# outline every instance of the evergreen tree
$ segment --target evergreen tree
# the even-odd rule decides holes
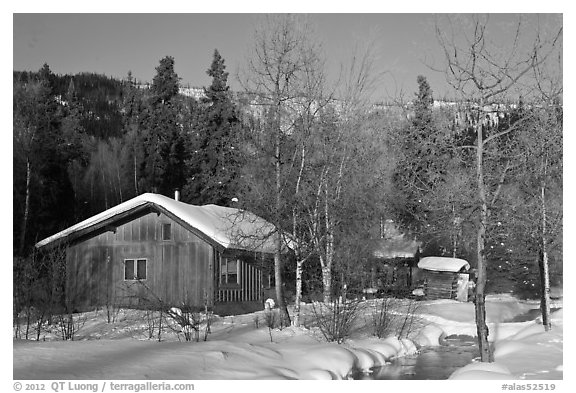
[[[232,198],[237,197],[237,181],[240,163],[240,154],[237,142],[237,135],[241,126],[234,103],[232,102],[227,82],[228,74],[223,59],[217,50],[215,50],[212,64],[206,73],[213,78],[211,85],[205,89],[206,96],[201,103],[202,110],[194,127],[195,131],[188,145],[187,180],[183,190],[183,199],[194,204],[203,204],[212,203],[227,206],[232,203]]]
[[[174,69],[174,58],[170,56],[167,56],[160,60],[160,65],[156,68],[156,72],[151,88],[153,103],[159,102],[164,103],[168,102],[178,94],[179,90],[179,83],[180,79]]]
[[[149,102],[140,119],[138,139],[142,142],[143,150],[142,160],[140,164],[140,176],[138,188],[138,192],[157,192],[166,195],[173,195],[175,189],[180,189],[184,181],[184,153],[182,129],[179,111],[181,103],[176,98],[179,87],[179,78],[174,71],[174,59],[168,56],[161,60],[154,78]]]
[[[26,82],[15,81],[13,91],[14,156],[13,193],[15,203],[14,222],[16,249],[21,254],[25,254],[35,239],[51,234],[70,224],[74,215],[74,205],[73,194],[66,169],[70,158],[70,150],[68,144],[62,133],[62,113],[59,109],[51,88],[54,77],[46,63],[38,74]]]

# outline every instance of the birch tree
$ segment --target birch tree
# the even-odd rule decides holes
[[[293,192],[293,188],[287,189],[289,174],[292,167],[292,155],[286,151],[285,147],[290,135],[294,133],[294,121],[298,118],[297,105],[301,101],[306,90],[307,73],[317,60],[317,55],[310,25],[301,17],[290,15],[264,16],[255,33],[252,54],[239,78],[247,93],[254,99],[253,106],[259,108],[257,116],[261,118],[263,135],[258,136],[259,146],[255,146],[261,159],[271,167],[272,171],[262,174],[264,178],[259,178],[254,171],[248,175],[252,178],[251,195],[252,204],[260,204],[255,210],[268,210],[260,213],[273,222],[278,230],[273,234],[275,243],[274,264],[275,292],[283,323],[290,324],[290,318],[285,303],[282,285],[282,259],[283,241],[281,229],[288,227],[287,223],[291,210],[287,205],[286,192]],[[264,197],[269,202],[262,206],[262,200],[253,196],[269,194],[270,198]]]
[[[523,44],[528,38],[521,22],[518,23],[507,47],[502,42],[499,47],[489,40],[487,29],[489,18],[473,15],[469,22],[468,28],[461,29],[449,20],[451,29],[442,29],[437,24],[436,35],[444,53],[446,79],[459,95],[460,100],[470,103],[471,125],[475,133],[475,144],[467,148],[474,150],[475,174],[475,191],[477,199],[476,240],[476,255],[478,274],[476,286],[475,311],[477,330],[481,360],[486,363],[494,360],[488,344],[488,328],[486,324],[485,293],[487,278],[487,258],[486,241],[490,224],[490,213],[499,201],[502,185],[506,182],[513,165],[512,161],[503,154],[498,154],[498,145],[505,136],[515,132],[522,126],[523,122],[517,122],[505,129],[490,133],[490,121],[499,114],[499,105],[516,95],[530,92],[530,73],[545,60],[557,44],[562,31],[561,27],[550,40],[542,40],[537,30],[530,44]]]
[[[316,153],[313,172],[314,176],[311,180],[313,200],[308,211],[308,221],[310,236],[320,260],[322,274],[324,302],[330,302],[333,294],[332,276],[338,250],[339,235],[350,236],[351,232],[342,231],[342,226],[346,223],[350,226],[350,218],[354,217],[354,221],[362,221],[367,215],[359,213],[365,209],[363,197],[370,194],[368,177],[378,177],[381,168],[373,165],[381,162],[378,154],[367,156],[362,154],[373,150],[369,147],[380,146],[374,134],[369,135],[367,121],[371,106],[372,95],[378,87],[382,74],[376,68],[375,40],[369,39],[365,44],[356,46],[348,62],[343,65],[341,75],[334,90],[335,99],[332,105],[332,111],[325,113],[321,128],[316,132],[314,149]]]

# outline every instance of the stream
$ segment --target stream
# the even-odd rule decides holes
[[[453,335],[445,338],[443,345],[424,347],[416,354],[393,359],[390,363],[380,367],[373,368],[371,374],[357,373],[353,379],[376,380],[445,380],[456,370],[469,364],[475,359],[480,357],[476,338],[464,335]],[[536,308],[503,322],[509,323],[530,321],[540,317],[540,309]],[[552,313],[560,308],[552,308]]]
[[[372,374],[367,375],[363,374],[356,375],[354,379],[375,380],[446,380],[456,370],[472,362],[479,354],[475,338],[468,336],[450,336],[445,339],[445,345],[430,347],[423,347],[417,354],[394,359],[391,363],[381,367],[374,368]]]

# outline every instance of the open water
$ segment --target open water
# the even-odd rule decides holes
[[[456,370],[472,362],[479,354],[475,339],[468,336],[454,336],[445,338],[446,344],[435,347],[422,347],[418,354],[394,359],[391,363],[381,367],[374,368],[372,374],[366,375],[357,375],[354,379],[385,380],[446,380]]]
[[[476,338],[463,335],[447,336],[443,345],[432,347],[423,347],[417,354],[394,359],[391,363],[381,367],[375,367],[369,375],[361,374],[355,375],[355,379],[384,380],[446,380],[453,372],[475,360],[479,360],[479,353]],[[540,316],[540,309],[536,308],[503,322],[513,323],[534,320]],[[552,308],[551,313],[559,309]]]

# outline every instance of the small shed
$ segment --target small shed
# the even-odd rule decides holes
[[[465,260],[457,258],[432,256],[423,258],[418,262],[418,267],[423,270],[425,275],[424,284],[424,294],[427,299],[454,299],[460,301],[468,301],[468,292],[469,274],[467,273],[470,268],[469,263]]]

